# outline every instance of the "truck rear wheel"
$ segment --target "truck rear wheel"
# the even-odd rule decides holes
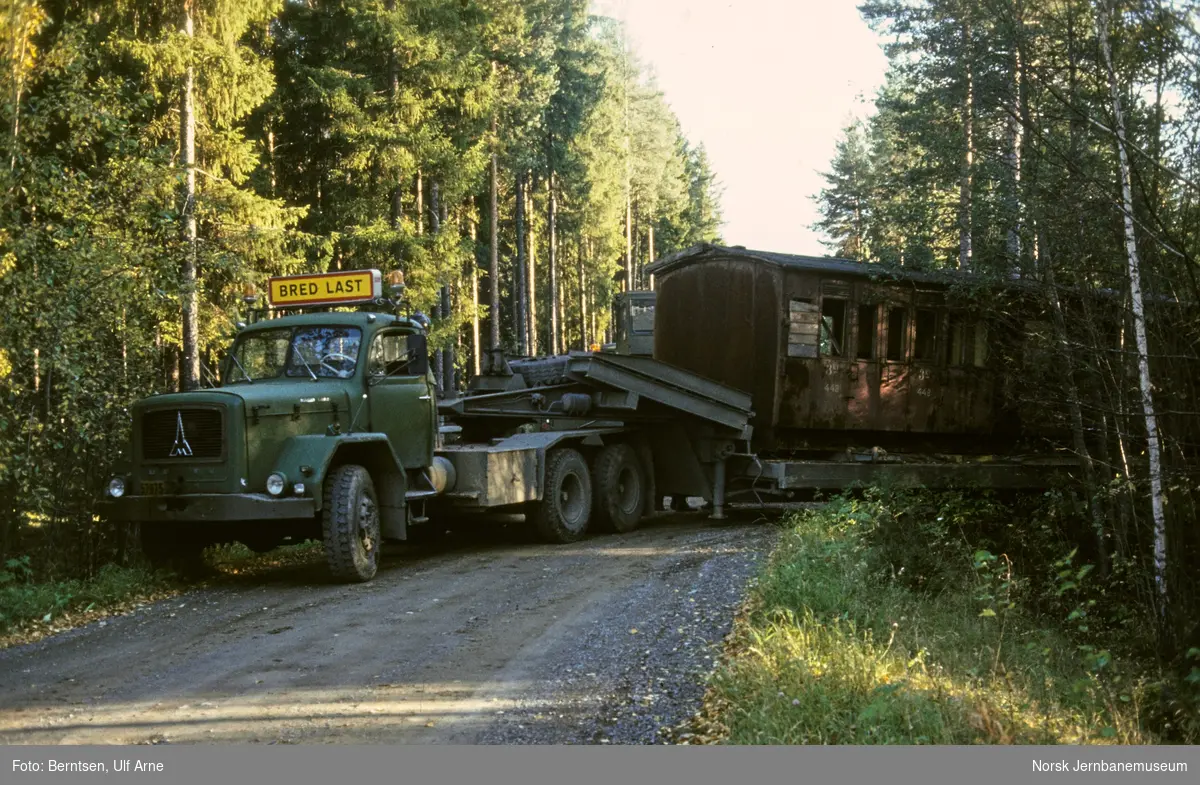
[[[634,530],[641,520],[645,503],[646,481],[636,452],[629,444],[612,444],[602,449],[595,461],[594,482],[598,501],[595,512],[595,524],[605,530],[626,533]]]
[[[336,579],[348,582],[365,582],[374,577],[377,571],[380,545],[380,520],[377,499],[370,475],[365,468],[355,465],[343,465],[332,470],[326,480],[324,489],[323,532],[324,549],[329,570]]]
[[[546,466],[544,491],[542,500],[532,503],[529,514],[535,530],[542,539],[554,543],[568,543],[578,541],[586,535],[592,508],[592,485],[587,463],[579,452],[570,448],[559,448],[548,453]]]

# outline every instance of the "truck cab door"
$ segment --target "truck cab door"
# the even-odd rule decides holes
[[[426,468],[432,463],[435,437],[436,405],[433,384],[429,375],[425,336],[401,329],[389,329],[376,334],[369,349],[366,379],[370,418],[367,429],[386,434],[404,468]]]

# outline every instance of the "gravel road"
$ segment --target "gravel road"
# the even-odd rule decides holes
[[[350,587],[325,581],[319,565],[282,568],[265,575],[235,578],[34,644],[0,651],[0,743],[188,743],[218,741],[278,743],[657,743],[661,727],[679,724],[696,711],[708,673],[748,582],[775,539],[775,526],[742,522],[714,524],[693,513],[658,517],[633,534],[595,537],[569,547],[519,544],[499,533],[477,532],[421,546],[405,546],[388,557],[374,582]]]

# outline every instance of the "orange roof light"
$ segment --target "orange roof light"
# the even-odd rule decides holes
[[[405,287],[404,273],[400,270],[393,270],[387,274],[387,281],[390,289],[395,290],[401,289]]]
[[[243,289],[243,301],[248,304],[252,304],[256,302],[258,298],[256,287],[252,284],[246,284]]]

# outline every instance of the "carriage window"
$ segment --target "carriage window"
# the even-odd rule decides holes
[[[915,332],[915,338],[913,350],[913,356],[915,360],[934,360],[935,356],[937,324],[937,312],[930,309],[918,309],[916,313]]]
[[[961,314],[951,313],[947,315],[948,323],[946,358],[946,364],[950,366],[960,366],[964,364],[965,336],[966,332],[964,318]]]
[[[846,300],[827,298],[822,299],[820,342],[820,351],[823,356],[841,357],[843,353],[846,319]]]
[[[858,312],[857,358],[867,360],[874,359],[875,351],[875,341],[877,329],[876,321],[877,309],[876,305],[859,305]]]
[[[894,307],[889,310],[887,332],[887,361],[903,361],[905,357],[905,343],[908,321],[907,309],[903,307]]]

